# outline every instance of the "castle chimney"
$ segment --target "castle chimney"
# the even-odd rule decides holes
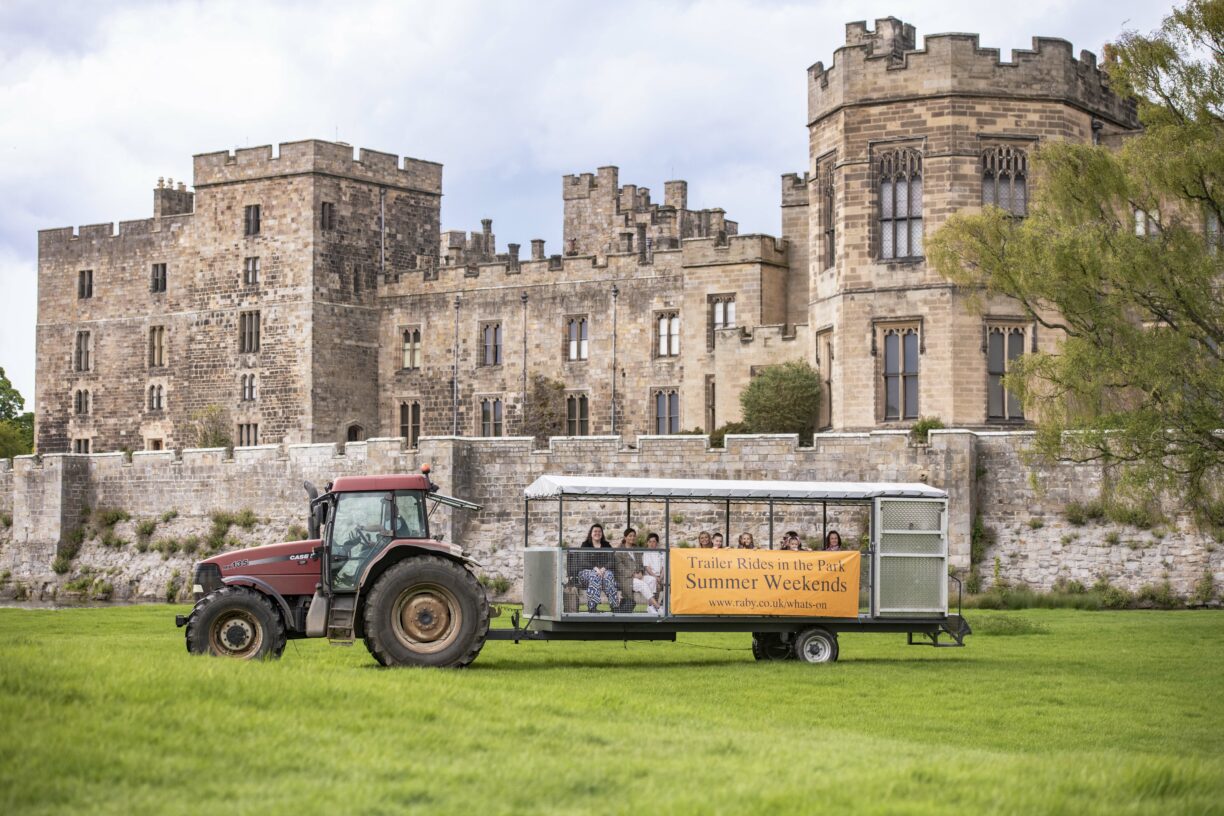
[[[664,206],[668,207],[672,207],[678,210],[683,210],[687,209],[687,182],[682,180],[665,181],[664,194]]]
[[[492,233],[492,219],[486,218],[481,220],[483,241],[483,253],[490,257],[495,256],[495,250],[494,237]]]
[[[180,182],[176,188],[172,179],[164,179],[159,177],[157,186],[154,191],[154,218],[192,213],[194,209],[194,192],[187,191],[185,183]]]
[[[531,242],[531,258],[533,261],[544,260],[545,256],[545,239],[533,239]]]
[[[516,243],[508,243],[508,252],[510,259],[513,264],[517,264],[519,260],[520,244]]]

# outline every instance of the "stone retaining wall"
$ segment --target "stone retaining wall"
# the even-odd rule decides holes
[[[32,598],[48,598],[84,569],[108,575],[116,597],[161,598],[175,571],[187,575],[199,553],[136,551],[135,525],[175,512],[152,538],[178,541],[207,535],[212,512],[251,509],[258,521],[250,531],[235,529],[230,539],[245,546],[287,539],[291,526],[305,524],[304,479],[320,486],[341,475],[415,471],[427,461],[443,491],[483,505],[479,513],[439,511],[432,520],[434,531],[463,544],[487,576],[509,579],[513,598],[521,586],[522,546],[556,542],[557,506],[550,502],[533,505],[525,538],[523,488],[542,473],[620,476],[926,482],[950,493],[949,531],[952,566],[963,571],[969,568],[971,531],[975,517],[996,536],[980,567],[986,586],[997,578],[1046,590],[1062,579],[1091,584],[1102,576],[1130,590],[1168,579],[1177,593],[1189,594],[1205,570],[1213,570],[1217,584],[1224,584],[1224,559],[1214,543],[1184,518],[1171,518],[1151,532],[1100,522],[1074,527],[1062,514],[1067,502],[1096,500],[1104,487],[1101,469],[1096,465],[1030,464],[1023,455],[1031,434],[933,431],[928,444],[917,444],[904,432],[818,434],[812,447],[799,447],[794,436],[728,436],[726,449],[711,449],[703,436],[642,436],[632,449],[615,437],[557,438],[544,450],[533,450],[530,439],[423,438],[418,449],[406,449],[402,439],[373,439],[362,443],[271,446],[237,449],[229,459],[223,449],[137,453],[24,457],[0,464],[0,511],[13,514],[11,528],[0,530],[0,572],[9,571],[8,595],[19,583]],[[567,544],[579,542],[593,521],[604,523],[611,538],[629,522],[640,531],[669,531],[673,543],[694,542],[699,531],[752,532],[760,545],[770,537],[765,506],[735,506],[729,526],[716,506],[672,503],[667,521],[661,505],[635,504],[627,518],[623,503],[567,502],[561,527]],[[50,566],[91,508],[121,509],[132,518],[115,529],[118,548],[87,540],[68,572],[57,576]],[[820,508],[776,508],[774,535],[793,528],[817,543],[823,523]],[[828,525],[855,542],[867,528],[862,509],[830,508]]]

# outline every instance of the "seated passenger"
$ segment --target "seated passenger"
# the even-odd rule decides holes
[[[827,551],[842,551],[840,534],[835,529],[827,533],[824,549]]]
[[[629,527],[624,530],[621,541],[619,545],[620,548],[633,548],[637,546],[637,531],[633,528]]]
[[[663,609],[656,596],[657,585],[651,577],[645,574],[643,570],[639,569],[634,573],[633,584],[635,594],[640,594],[644,599],[650,614],[663,615]]]
[[[613,556],[613,574],[616,584],[620,588],[631,588],[635,571],[640,567],[638,557],[628,549],[635,546],[637,532],[632,528],[626,528],[620,542],[617,546],[617,551]],[[612,611],[626,613],[634,611],[635,603],[631,591],[626,593],[619,604],[614,604],[609,600]]]
[[[799,550],[799,542],[796,534],[792,532],[786,532],[783,536],[780,542],[780,549],[791,551]]]
[[[721,533],[714,533],[712,537],[712,547],[717,549],[725,548],[724,538]]]
[[[622,595],[613,572],[613,559],[611,553],[593,553],[583,561],[588,565],[579,571],[577,576],[581,586],[585,589],[588,612],[595,612],[600,600],[601,593],[607,598],[610,608],[615,609],[622,603]],[[580,548],[610,549],[611,545],[604,537],[603,525],[593,524]]]
[[[713,545],[710,533],[706,531],[701,531],[698,536],[698,548],[712,548]]]
[[[646,545],[649,550],[655,550],[642,554],[642,563],[645,573],[654,579],[658,587],[663,581],[665,558],[664,553],[656,551],[660,548],[659,536],[654,533],[649,533],[646,539]]]
[[[754,539],[751,533],[744,532],[740,534],[738,541],[738,548],[745,549],[755,549]]]

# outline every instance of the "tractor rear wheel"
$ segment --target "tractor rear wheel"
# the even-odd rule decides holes
[[[191,653],[250,660],[280,658],[286,644],[286,634],[281,616],[264,595],[250,588],[226,586],[214,591],[201,600],[189,617],[185,633],[187,649]]]
[[[378,579],[365,605],[364,618],[365,643],[373,656],[384,666],[464,667],[474,660],[483,646],[489,625],[489,606],[485,593],[473,574],[458,563],[437,556],[412,556],[392,566]]]

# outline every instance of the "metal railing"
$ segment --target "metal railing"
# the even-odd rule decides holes
[[[565,615],[616,614],[648,617],[665,615],[667,608],[667,549],[572,548],[558,550],[558,578],[560,584],[561,612]]]

